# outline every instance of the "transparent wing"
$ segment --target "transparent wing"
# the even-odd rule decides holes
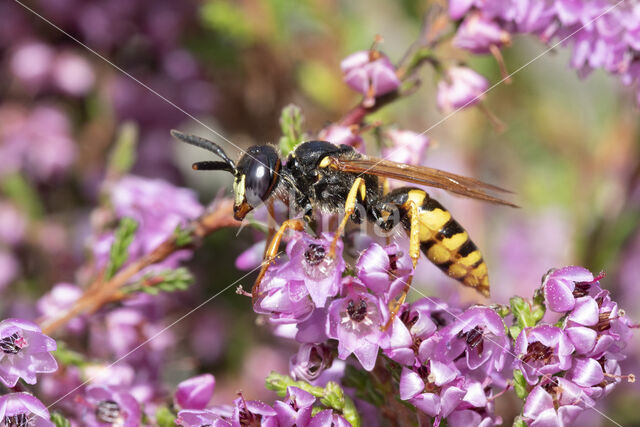
[[[443,189],[455,194],[506,206],[519,207],[512,203],[490,195],[487,191],[507,193],[512,193],[502,188],[486,183],[476,179],[462,176],[429,167],[408,165],[386,160],[374,158],[342,159],[335,157],[331,157],[332,166],[342,171],[369,174]]]

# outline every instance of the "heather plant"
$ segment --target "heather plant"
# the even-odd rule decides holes
[[[265,117],[259,104],[269,102],[268,89],[258,98],[257,75],[270,73],[264,64],[234,80],[209,65],[207,37],[214,39],[215,57],[265,61],[281,68],[282,41],[294,37],[278,31],[265,43],[260,27],[264,11],[228,2],[82,1],[35,1],[47,23],[56,23],[103,56],[85,58],[81,45],[63,45],[36,25],[26,25],[29,10],[0,4],[1,68],[15,78],[0,106],[0,292],[15,291],[0,320],[0,426],[310,426],[413,425],[488,426],[509,423],[519,427],[574,425],[590,415],[616,422],[616,414],[602,409],[616,389],[636,382],[638,302],[616,295],[633,295],[638,261],[638,157],[596,154],[620,166],[628,183],[620,203],[594,203],[593,210],[617,221],[593,223],[591,240],[584,236],[584,267],[549,254],[574,244],[560,232],[498,223],[507,233],[487,233],[486,248],[507,247],[488,264],[502,278],[513,268],[512,281],[501,280],[496,298],[471,297],[440,272],[425,270],[425,258],[414,267],[400,226],[388,232],[365,222],[335,235],[342,214],[315,213],[303,229],[287,232],[275,259],[263,259],[271,228],[307,213],[295,211],[284,193],[273,207],[262,205],[241,223],[233,218],[234,201],[221,191],[204,202],[189,174],[176,179],[184,147],[153,142],[168,139],[170,128],[180,126],[184,111],[207,129],[213,129],[192,114],[209,113],[221,118],[238,113],[231,100],[250,98],[253,114],[272,127],[282,159],[304,140],[320,139],[356,148],[361,153],[411,165],[423,165],[442,142],[428,131],[461,110],[477,110],[493,136],[512,125],[494,112],[490,92],[497,84],[518,82],[506,52],[516,35],[529,35],[553,49],[571,48],[570,64],[582,78],[598,68],[621,79],[625,86],[637,85],[640,7],[633,2],[583,1],[475,1],[425,2],[419,36],[404,53],[392,51],[379,35],[326,70],[305,68],[298,83],[315,103],[331,105],[319,88],[324,81],[358,97],[354,107],[317,119],[318,110],[308,101],[286,95],[278,117]],[[425,132],[386,112],[409,102],[428,81],[426,75],[434,78],[426,110],[439,109],[443,118]],[[289,13],[305,16],[307,6],[265,2],[276,21]],[[105,77],[103,58],[119,60],[139,73]],[[107,140],[102,157],[87,154],[86,141]],[[257,293],[247,291],[261,267],[267,267]],[[524,201],[515,215],[543,218]],[[66,203],[75,207],[66,224],[58,219]],[[596,272],[602,265],[611,266],[613,279]],[[602,253],[620,255],[620,262],[605,262]],[[409,300],[398,299],[407,285],[412,284]],[[476,225],[490,217],[475,209]],[[205,312],[219,297],[227,302]],[[232,264],[245,275],[229,276]],[[214,109],[218,97],[231,105]],[[390,179],[387,190],[403,184]],[[586,165],[587,176],[600,166]],[[165,100],[178,109],[163,110]],[[206,185],[224,186],[213,178]],[[487,155],[500,159],[500,150]],[[31,95],[32,105],[20,99]]]

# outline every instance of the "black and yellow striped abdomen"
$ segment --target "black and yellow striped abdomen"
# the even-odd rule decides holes
[[[397,202],[400,195],[402,201],[398,204],[404,215],[411,216],[410,203],[416,204],[419,218],[419,234],[420,248],[430,261],[437,266],[446,274],[467,286],[472,287],[484,295],[489,296],[489,284],[487,267],[480,252],[476,246],[470,239],[467,232],[463,228],[440,203],[430,197],[425,191],[414,188],[402,188],[394,191]],[[411,234],[410,221],[403,221],[406,231]]]

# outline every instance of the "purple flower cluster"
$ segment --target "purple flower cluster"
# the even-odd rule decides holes
[[[591,407],[625,377],[633,382],[634,376],[622,376],[619,361],[625,358],[622,352],[630,338],[632,324],[612,299],[608,291],[601,288],[597,277],[583,267],[566,267],[549,272],[543,282],[542,288],[547,308],[563,315],[558,327],[544,324],[523,329],[516,340],[515,349],[517,356],[514,367],[521,371],[527,383],[532,388],[526,400],[523,415],[530,425],[566,424],[574,420],[579,413]]]
[[[203,375],[185,381],[178,386],[175,400],[184,402],[179,406],[186,409],[179,410],[176,425],[187,427],[213,426],[228,427],[244,425],[279,426],[287,427],[298,426],[324,426],[328,425],[345,426],[351,425],[342,416],[329,409],[322,410],[312,416],[313,405],[319,403],[316,397],[306,391],[294,386],[287,387],[287,394],[284,400],[276,400],[272,406],[258,400],[245,400],[241,393],[234,401],[232,406],[219,406],[205,407],[202,402],[211,398],[215,381],[211,375]],[[185,399],[184,395],[191,395],[192,399]]]
[[[463,312],[439,301],[425,298],[403,307],[388,329],[383,329],[390,316],[389,306],[402,290],[412,270],[411,259],[395,244],[384,247],[374,242],[359,256],[353,275],[342,276],[345,269],[340,244],[335,260],[328,258],[329,234],[315,240],[299,232],[287,246],[288,261],[270,268],[262,284],[262,293],[255,303],[255,311],[267,315],[274,323],[294,323],[296,327],[293,337],[302,344],[299,351],[291,360],[291,376],[315,381],[332,362],[331,345],[337,341],[337,357],[344,360],[352,353],[366,371],[374,369],[380,350],[387,357],[403,366],[400,382],[400,397],[435,419],[465,419],[478,417],[486,423],[495,423],[490,404],[494,381],[491,376],[505,368],[510,345],[503,320],[490,308],[476,307]]]
[[[605,0],[588,1],[584,0],[521,0],[451,0],[449,4],[449,15],[455,20],[461,20],[453,41],[454,45],[475,53],[485,53],[509,44],[512,34],[524,33],[535,35],[547,44],[556,39],[573,46],[571,66],[577,70],[580,76],[585,76],[595,69],[601,68],[610,73],[620,77],[625,85],[635,84],[640,76],[640,6],[634,2],[612,2]],[[640,104],[640,87],[636,86],[637,99]]]
[[[109,190],[109,194],[115,217],[119,219],[127,217],[135,220],[138,224],[135,237],[129,248],[130,259],[136,259],[150,252],[176,231],[176,227],[185,225],[188,221],[197,217],[205,210],[198,201],[195,193],[189,189],[176,187],[160,179],[151,179],[129,175],[117,181]],[[114,239],[114,233],[110,231],[97,236],[96,241],[92,246],[98,267],[106,265],[109,257],[109,252]],[[160,267],[167,268],[176,268],[180,262],[190,256],[190,251],[182,250],[175,253],[164,261]]]
[[[71,124],[68,117],[59,108],[48,105],[40,105],[28,111],[22,108],[9,104],[5,104],[0,109],[0,122],[4,125],[0,126],[0,154],[3,160],[0,170],[0,176],[21,171],[25,171],[32,178],[41,182],[46,182],[61,175],[68,170],[76,157],[76,148],[71,132]]]

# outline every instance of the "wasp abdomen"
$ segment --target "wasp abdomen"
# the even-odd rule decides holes
[[[483,260],[482,255],[465,230],[440,203],[433,199],[423,190],[412,188],[404,188],[393,191],[397,201],[399,196],[403,199],[398,205],[404,215],[409,216],[410,212],[409,204],[414,203],[418,207],[420,248],[430,261],[440,268],[443,272],[467,286],[472,287],[487,297],[489,293],[489,285],[487,267]],[[405,229],[410,233],[410,221],[403,221]]]

